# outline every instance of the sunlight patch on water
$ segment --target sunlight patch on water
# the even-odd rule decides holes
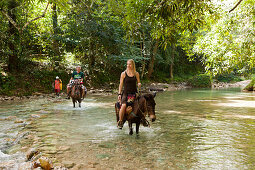
[[[177,114],[181,114],[183,112],[172,110],[169,110],[161,112],[164,114],[172,114],[176,113]]]
[[[232,118],[245,119],[255,119],[255,116],[245,115],[240,115],[235,114],[231,115],[224,115],[224,117],[228,118]]]
[[[237,100],[229,100],[228,99],[229,103],[221,103],[213,104],[217,106],[233,107],[244,107],[251,108],[255,108],[255,101],[238,100]]]
[[[77,102],[75,105],[77,106],[74,108],[73,107],[73,103],[68,103],[62,104],[64,103],[57,105],[53,106],[53,109],[56,110],[63,110],[67,111],[74,110],[80,110],[80,111],[84,110],[93,109],[99,107],[103,107],[103,108],[108,106],[113,104],[111,103],[104,103],[88,102],[82,102],[81,105],[80,109],[78,106],[79,106]]]
[[[218,100],[214,99],[216,100],[192,100],[189,99],[185,101],[195,102],[193,101],[200,102],[209,102],[213,101],[213,102]]]

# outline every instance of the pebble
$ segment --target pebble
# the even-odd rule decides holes
[[[69,169],[69,168],[73,168],[75,165],[75,163],[70,161],[63,161],[62,163],[65,167]]]

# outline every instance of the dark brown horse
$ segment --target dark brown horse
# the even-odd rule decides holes
[[[75,103],[77,102],[79,103],[79,107],[81,107],[81,103],[82,99],[81,100],[82,96],[82,87],[78,81],[75,81],[71,89],[71,96],[73,103],[73,107],[75,107]]]
[[[134,122],[136,125],[136,132],[137,136],[139,132],[139,127],[142,119],[146,119],[145,118],[147,114],[148,116],[153,123],[156,119],[155,110],[155,106],[156,104],[154,98],[156,94],[144,94],[144,95],[137,97],[134,102],[132,109],[132,111],[129,111],[127,107],[127,109],[125,114],[124,116],[123,123],[124,125],[125,121],[128,121],[129,129],[129,134],[131,135],[133,134],[133,130],[132,125]],[[115,105],[116,117],[118,123],[119,120],[119,107],[117,102]]]

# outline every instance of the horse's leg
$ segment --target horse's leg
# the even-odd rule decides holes
[[[136,123],[136,133],[138,136],[139,132],[140,121]]]
[[[115,103],[115,107],[116,117],[117,123],[119,120],[119,110],[117,106],[117,103]]]
[[[73,103],[73,107],[75,108],[75,101],[76,100],[72,99]]]
[[[129,135],[133,135],[133,130],[131,121],[128,121],[129,129]]]
[[[79,107],[81,107],[81,98],[79,101]]]

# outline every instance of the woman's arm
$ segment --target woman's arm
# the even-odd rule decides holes
[[[137,71],[136,74],[135,73],[138,85],[138,88],[141,88],[141,84],[139,74]]]
[[[125,76],[124,72],[121,73],[120,81],[118,94],[121,94],[122,89],[123,85],[123,81]]]
[[[121,94],[123,85],[123,81],[125,77],[125,76],[124,72],[122,72],[120,77],[120,81],[118,95],[118,99],[121,100]]]

